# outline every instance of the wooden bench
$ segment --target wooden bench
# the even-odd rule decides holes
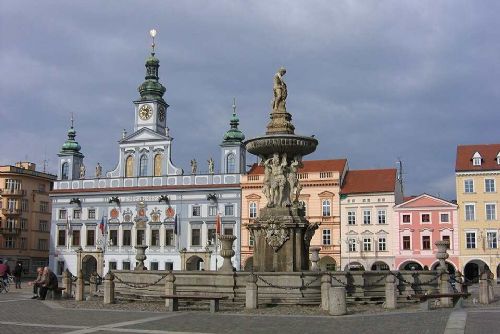
[[[51,299],[54,300],[60,300],[62,297],[62,291],[66,290],[64,289],[66,288],[58,287],[54,289],[48,289],[48,293],[52,294],[51,295]]]
[[[169,311],[173,312],[174,311],[178,311],[178,300],[210,300],[210,312],[214,313],[219,311],[219,301],[222,300],[228,299],[228,296],[216,295],[163,295],[162,298],[164,299],[168,299],[172,301],[169,305]]]
[[[421,309],[426,310],[430,310],[430,300],[432,299],[445,298],[452,298],[453,303],[454,307],[460,299],[465,298],[467,298],[472,294],[468,293],[450,293],[446,294],[438,293],[434,293],[432,294],[428,294],[412,295],[408,296],[412,299],[417,299],[420,301]]]

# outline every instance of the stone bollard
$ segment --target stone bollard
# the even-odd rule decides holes
[[[488,270],[488,283],[489,299],[490,303],[494,301],[494,288],[493,284],[494,280],[494,276],[492,272]]]
[[[392,274],[388,274],[385,281],[385,308],[388,309],[396,309],[397,307],[397,296],[398,294],[396,286],[396,279]]]
[[[67,299],[72,297],[72,276],[71,272],[67,269],[63,272],[62,277],[62,286],[64,289],[62,292],[62,297]]]
[[[176,278],[174,274],[171,272],[166,276],[165,283],[165,295],[175,295],[176,293],[176,289],[175,282]],[[176,299],[167,299],[169,298],[165,299],[165,304],[166,308],[170,311],[174,311],[178,309],[178,300]]]
[[[484,304],[488,304],[490,303],[489,294],[488,277],[488,273],[486,271],[480,274],[479,283],[479,303]]]
[[[450,277],[448,273],[444,271],[441,271],[439,283],[439,290],[441,294],[449,294],[453,293],[451,286],[449,282]],[[440,299],[440,303],[441,307],[453,307],[453,299],[450,297],[441,297]]]
[[[84,295],[84,284],[83,273],[81,269],[78,273],[77,277],[76,286],[75,297],[75,301],[83,301]]]
[[[256,283],[257,283],[257,276],[253,274],[251,274],[248,279],[248,280],[246,284],[246,308],[249,309],[257,309],[258,307],[258,287]]]
[[[112,272],[108,272],[104,278],[104,304],[114,304],[115,302],[115,284],[114,280],[115,276]]]
[[[346,289],[343,287],[330,287],[329,294],[329,314],[338,316],[339,315],[344,315],[347,313],[346,300]]]
[[[331,282],[332,280],[330,275],[326,274],[323,274],[321,278],[321,306],[323,310],[328,311],[329,309],[329,295],[331,286]]]

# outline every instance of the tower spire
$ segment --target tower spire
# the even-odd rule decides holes
[[[158,70],[159,68],[159,60],[155,56],[155,36],[157,35],[157,31],[155,29],[151,29],[149,33],[152,39],[151,50],[151,54],[147,59],[145,64],[146,72],[145,81],[137,88],[141,96],[140,101],[152,100],[160,100],[166,104],[162,97],[167,89],[159,82]]]
[[[224,143],[231,142],[241,142],[243,141],[245,137],[243,133],[238,129],[239,121],[239,120],[236,114],[236,98],[233,98],[233,102],[232,106],[233,112],[230,122],[230,129],[225,133],[224,138]]]

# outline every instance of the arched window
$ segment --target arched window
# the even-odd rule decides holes
[[[330,201],[328,200],[323,200],[322,203],[322,216],[326,217],[331,215],[331,208]]]
[[[140,159],[139,176],[147,176],[148,160],[147,155],[145,154],[143,154]]]
[[[249,218],[256,218],[257,216],[257,203],[253,202],[252,201],[249,205]]]
[[[126,159],[125,168],[125,177],[133,177],[133,162],[134,164],[133,158],[132,156],[128,156]]]
[[[69,176],[69,164],[68,162],[64,162],[62,165],[61,174],[61,179],[64,180],[68,180]]]
[[[154,158],[154,176],[161,176],[162,172],[162,155],[160,154],[156,154]]]
[[[231,153],[227,155],[226,162],[226,172],[229,173],[234,173],[236,172],[235,157],[233,153]]]

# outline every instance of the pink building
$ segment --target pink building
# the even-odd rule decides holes
[[[408,270],[435,269],[438,262],[435,256],[437,249],[434,243],[439,240],[448,240],[450,244],[448,263],[449,271],[456,271],[458,267],[459,242],[458,231],[457,205],[433,196],[427,194],[423,194],[415,197],[405,198],[404,202],[394,207],[395,223],[399,230],[399,243],[396,250],[395,263],[396,267],[400,270]]]

